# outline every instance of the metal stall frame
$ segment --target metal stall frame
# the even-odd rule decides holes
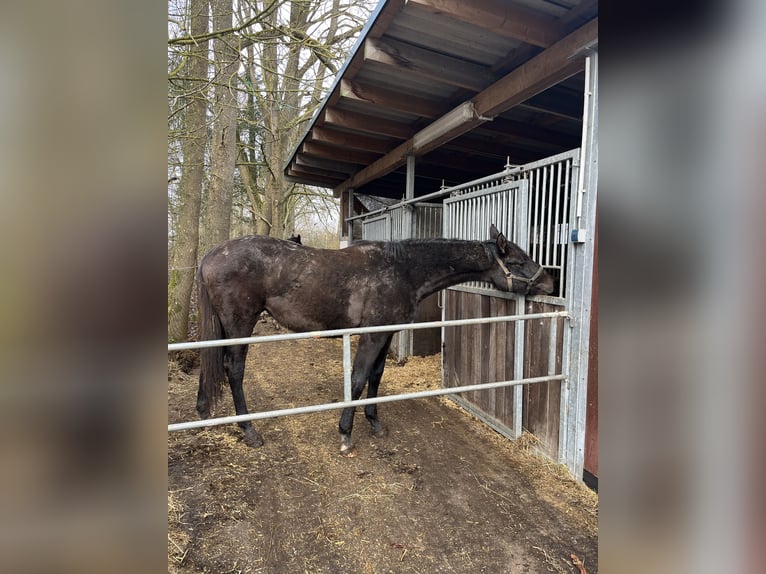
[[[379,226],[379,218],[388,218],[386,238],[367,235],[371,239],[398,239],[394,223],[400,210],[408,210],[431,199],[444,197],[445,215],[448,205],[474,197],[479,198],[499,192],[509,192],[511,199],[503,205],[488,198],[486,208],[497,211],[498,220],[491,221],[544,266],[559,270],[559,296],[540,296],[522,297],[502,292],[487,284],[475,282],[453,286],[452,290],[517,300],[518,314],[523,314],[527,300],[561,306],[570,322],[563,332],[562,373],[566,374],[561,386],[558,452],[554,459],[566,465],[575,477],[581,478],[584,455],[584,429],[588,364],[587,348],[590,320],[590,302],[593,250],[596,160],[595,156],[595,96],[585,99],[592,111],[584,115],[589,132],[583,138],[583,146],[520,166],[506,165],[505,170],[488,176],[411,199],[364,214],[348,217],[348,223],[358,220]],[[522,434],[522,387],[514,388],[513,429],[498,423],[460,396],[452,395],[459,404],[504,435],[514,440]],[[462,223],[465,227],[458,232],[446,218],[443,223],[443,236],[485,240],[490,221],[476,221],[471,218]],[[514,350],[514,379],[522,379],[524,366],[523,359],[524,321],[518,321],[515,330],[516,341],[522,341]],[[559,335],[557,323],[552,320],[549,332],[554,339]],[[585,80],[593,82],[593,66],[589,63]],[[569,368],[577,375],[576,383],[568,380]],[[452,394],[451,389],[445,387],[445,394]],[[446,311],[442,306],[442,320]],[[482,390],[478,386],[470,390]]]
[[[592,294],[595,247],[595,230],[597,199],[598,159],[598,54],[596,46],[589,48],[585,61],[585,75],[583,129],[576,193],[571,206],[571,219],[572,225],[570,249],[571,260],[567,267],[567,292],[566,296],[571,317],[570,328],[565,331],[565,343],[571,351],[563,356],[569,359],[569,364],[563,367],[570,376],[567,382],[562,384],[561,427],[565,440],[559,442],[559,461],[565,461],[573,475],[580,479],[583,475],[585,451],[585,436]]]

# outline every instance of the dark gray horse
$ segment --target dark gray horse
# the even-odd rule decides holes
[[[472,280],[489,281],[501,290],[525,294],[550,294],[553,289],[553,279],[518,246],[510,242],[492,224],[489,242],[446,239],[417,239],[392,242],[360,242],[341,250],[314,249],[289,241],[262,236],[250,236],[229,240],[211,250],[201,261],[198,272],[200,319],[200,340],[249,337],[260,314],[265,309],[282,325],[294,331],[309,331],[413,322],[419,302],[430,294],[453,285]],[[209,418],[211,405],[220,395],[224,381],[228,379],[237,415],[248,413],[243,388],[243,379],[248,345],[201,349],[201,367],[197,409],[202,418]],[[376,398],[392,333],[377,333],[360,335],[352,371],[352,399],[358,399],[368,383],[367,397]],[[341,453],[351,456],[355,453],[351,437],[354,409],[346,408],[340,417]],[[376,405],[367,405],[364,412],[375,436],[382,436],[386,430],[378,418]],[[247,445],[258,447],[263,441],[250,421],[241,423]]]

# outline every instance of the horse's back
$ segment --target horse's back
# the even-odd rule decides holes
[[[402,290],[402,279],[392,266],[388,244],[376,242],[361,242],[343,249],[315,249],[292,242],[264,236],[246,236],[222,243],[207,254],[201,265],[201,274],[219,308],[233,309],[235,313],[249,316],[256,310],[267,309],[278,322],[294,331],[342,328],[410,320],[412,303]]]
[[[287,261],[299,251],[307,248],[295,242],[278,239],[267,236],[251,235],[228,240],[211,249],[203,258],[200,266],[204,274],[209,277],[215,274],[224,273],[228,275],[237,271],[244,273],[270,265],[276,260]]]

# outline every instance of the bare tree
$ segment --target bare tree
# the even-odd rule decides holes
[[[201,40],[186,47],[183,53],[182,68],[176,71],[182,78],[181,85],[185,93],[180,98],[183,102],[183,126],[184,136],[181,143],[182,157],[180,181],[178,185],[178,207],[173,246],[170,253],[170,263],[168,293],[168,341],[184,341],[188,336],[191,295],[194,283],[199,237],[199,221],[204,174],[205,151],[207,140],[206,116],[207,110],[207,98],[206,94],[208,63],[208,41]],[[209,0],[190,0],[188,6],[188,18],[191,37],[205,37],[209,27]]]
[[[188,335],[190,301],[197,259],[210,248],[228,238],[231,233],[258,233],[282,237],[296,230],[297,221],[311,227],[326,245],[325,229],[338,205],[328,192],[286,182],[282,171],[288,156],[365,21],[376,0],[169,0],[169,41],[169,255],[168,340],[184,340]],[[170,161],[177,156],[178,166],[171,168]],[[212,41],[212,63],[207,55]],[[171,183],[180,169],[179,181]]]
[[[238,74],[240,65],[239,52],[239,38],[233,34],[222,34],[213,40],[214,70],[213,126],[210,144],[210,178],[205,211],[202,254],[229,237],[232,206],[235,162],[237,155],[237,146],[236,142]],[[231,29],[233,24],[233,0],[211,0],[213,31],[221,31]]]
[[[286,181],[282,170],[305,122],[311,118],[329,81],[336,72],[353,39],[359,32],[371,6],[365,7],[364,3],[345,4],[338,0],[324,2],[307,0],[284,3],[279,10],[273,10],[242,33],[259,39],[252,50],[248,50],[247,67],[250,102],[255,111],[250,115],[259,119],[259,126],[250,125],[247,129],[258,129],[261,134],[255,147],[252,138],[240,138],[240,145],[247,150],[241,156],[249,167],[250,188],[259,188],[260,196],[253,193],[254,211],[259,211],[257,233],[283,237],[294,231],[296,207],[313,196],[306,188]],[[252,184],[252,165],[260,163],[258,186]],[[267,1],[251,3],[251,9],[264,11],[272,4]]]

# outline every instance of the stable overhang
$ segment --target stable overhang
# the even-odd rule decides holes
[[[337,197],[347,190],[384,197],[401,197],[404,192],[404,168],[408,154],[416,157],[416,196],[435,191],[442,184],[455,184],[501,170],[506,163],[524,163],[578,146],[582,127],[582,72],[585,53],[598,42],[597,1],[571,2],[476,0],[391,0],[379,4],[331,89],[290,158],[284,172],[288,180],[332,188]]]

